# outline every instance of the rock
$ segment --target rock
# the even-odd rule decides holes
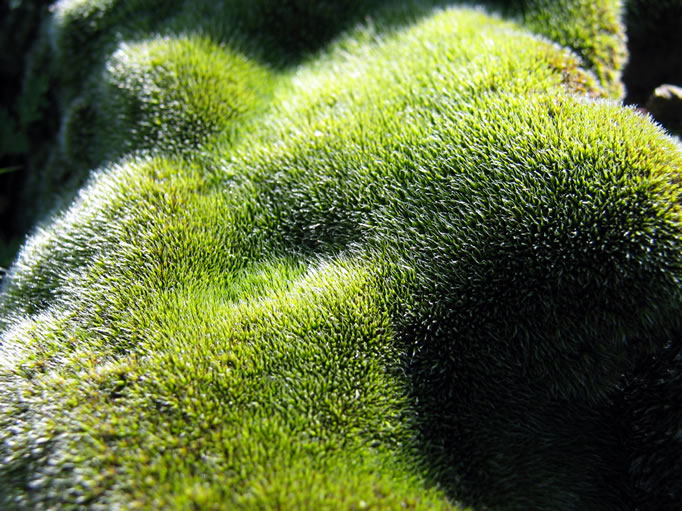
[[[646,108],[652,116],[666,126],[669,130],[679,132],[682,127],[682,87],[670,84],[663,84],[656,88],[647,101]]]

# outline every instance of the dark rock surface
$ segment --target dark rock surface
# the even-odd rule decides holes
[[[646,109],[655,119],[661,123],[672,132],[679,135],[682,134],[682,87],[669,84],[663,84],[655,89],[649,98],[646,103]]]

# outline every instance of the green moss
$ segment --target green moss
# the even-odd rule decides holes
[[[511,5],[520,4],[522,7],[522,17],[524,25],[530,29],[546,36],[562,45],[572,48],[584,59],[586,67],[594,72],[609,96],[618,99],[622,98],[624,91],[621,81],[621,72],[626,62],[627,54],[625,45],[626,39],[621,20],[622,0],[612,0],[597,2],[586,0],[525,0],[521,2],[510,0]]]
[[[103,145],[102,154],[113,151],[124,154],[135,150],[162,147],[164,152],[174,152],[189,148],[195,149],[210,136],[217,133],[234,133],[239,122],[266,98],[271,87],[268,72],[245,57],[213,43],[204,38],[183,37],[176,39],[151,39],[135,45],[122,45],[109,60],[91,107],[97,111],[96,142]],[[94,157],[95,162],[104,159]]]
[[[66,103],[74,99],[90,76],[102,63],[102,59],[112,52],[120,41],[133,37],[137,34],[146,34],[155,30],[165,18],[171,15],[176,7],[174,2],[139,0],[132,1],[108,0],[60,0],[53,5],[53,13],[46,27],[50,37],[50,43],[54,56],[62,101]]]
[[[26,157],[27,176],[21,205],[16,205],[18,227],[25,231],[31,223],[68,203],[91,170],[136,148],[148,148],[155,142],[185,147],[199,137],[184,138],[171,135],[159,140],[164,131],[153,127],[166,118],[150,113],[162,107],[167,116],[177,103],[171,95],[154,107],[128,87],[140,87],[142,83],[122,85],[110,74],[111,59],[150,45],[149,34],[155,34],[157,40],[176,41],[175,52],[184,44],[203,44],[204,56],[216,64],[210,74],[196,66],[191,75],[200,77],[197,82],[218,76],[219,47],[227,46],[233,50],[237,60],[248,58],[252,80],[260,80],[256,67],[282,70],[296,65],[363,20],[371,20],[380,33],[388,33],[430,14],[431,9],[458,2],[439,0],[401,3],[355,0],[351,2],[298,0],[282,3],[268,0],[212,2],[88,0],[62,0],[54,4],[51,16],[44,20],[40,34],[27,59],[23,92],[17,106],[21,114],[20,130],[30,132],[30,149]],[[620,69],[619,25],[615,22],[617,5],[611,2],[599,6],[564,4],[557,6],[524,2],[509,4],[505,14],[517,17],[527,27],[576,50],[585,58],[588,69],[595,71],[602,86],[613,95],[619,86],[614,82]],[[588,83],[580,92],[604,94],[594,86],[594,77],[584,75],[576,85]],[[158,69],[144,80],[165,80],[163,70]],[[195,116],[183,130],[183,135],[200,124]],[[210,132],[216,124],[207,121],[210,126],[199,126],[199,133]],[[64,120],[61,124],[44,122],[48,118]],[[255,98],[245,98],[242,93],[236,95],[250,103]],[[615,58],[600,57],[610,51]],[[491,2],[498,7],[509,2]],[[192,102],[185,98],[181,101],[189,106]],[[207,107],[205,92],[202,107]],[[180,125],[176,118],[170,126]],[[64,197],[55,202],[53,196]],[[227,87],[217,95],[228,92]]]
[[[680,326],[680,209],[682,154],[678,145],[644,117],[613,102],[595,99],[611,79],[591,61],[527,30],[549,12],[547,4],[528,4],[519,23],[465,8],[433,8],[421,3],[376,7],[370,20],[351,22],[371,7],[361,2],[341,17],[338,3],[297,2],[267,12],[285,12],[284,26],[322,26],[295,48],[267,31],[266,2],[189,5],[154,25],[125,24],[114,2],[59,2],[53,22],[65,62],[83,52],[78,37],[96,39],[85,83],[64,77],[65,110],[56,161],[68,161],[65,172],[107,159],[71,204],[31,235],[4,281],[0,301],[0,381],[13,391],[0,395],[0,503],[3,507],[238,509],[463,509],[624,509],[637,482],[628,481],[629,453],[622,445],[619,417],[635,424],[638,414],[612,409],[637,361],[665,351]],[[230,29],[247,8],[254,14],[229,38]]]

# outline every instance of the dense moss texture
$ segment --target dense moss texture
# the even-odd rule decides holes
[[[0,323],[0,504],[3,508],[246,509],[582,509],[588,510],[663,509],[678,495],[675,407],[659,401],[659,389],[679,389],[680,263],[681,146],[646,118],[603,97],[614,93],[622,48],[608,50],[621,36],[614,2],[504,2],[496,6],[507,21],[473,8],[424,3],[244,2],[71,1],[56,3],[31,58],[56,59],[53,75],[62,123],[46,173],[60,167],[66,188],[78,186],[86,170],[97,167],[74,201],[35,229],[2,284]],[[579,6],[588,6],[594,30],[562,31],[578,54],[547,39],[565,18],[584,25]]]

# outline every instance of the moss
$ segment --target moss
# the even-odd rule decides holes
[[[643,410],[648,397],[638,364],[667,350],[680,327],[680,207],[682,156],[679,145],[642,115],[598,96],[615,89],[597,56],[593,60],[528,31],[555,7],[529,2],[508,22],[478,10],[419,3],[374,6],[360,2],[342,16],[338,2],[296,2],[267,12],[285,14],[283,26],[315,28],[295,47],[269,29],[265,3],[206,3],[153,17],[153,2],[138,21],[128,21],[116,2],[58,2],[51,27],[63,63],[85,52],[81,37],[93,42],[82,84],[70,70],[63,75],[61,132],[50,170],[64,162],[64,178],[100,163],[73,203],[36,229],[4,280],[0,300],[0,380],[10,391],[0,396],[0,502],[5,508],[44,508],[427,509],[627,509],[637,488],[652,488],[646,476],[631,475],[633,453],[651,450]],[[610,15],[596,19],[612,35]],[[652,491],[637,499],[652,503]],[[603,2],[602,14],[616,4]]]
[[[103,146],[99,152],[114,160],[116,154],[125,154],[136,150],[162,147],[164,152],[177,152],[187,148],[196,149],[208,137],[217,133],[234,132],[240,121],[267,98],[271,86],[267,70],[253,63],[244,56],[212,43],[205,38],[182,37],[148,40],[136,45],[123,45],[111,56],[90,106],[96,112],[95,141]],[[86,121],[78,124],[92,128],[93,124]],[[82,138],[76,133],[69,136],[77,141]],[[108,158],[94,156],[93,161],[102,161]]]
[[[583,0],[528,0],[520,1],[513,0],[506,2],[517,8],[521,6],[523,24],[532,30],[575,50],[585,60],[585,66],[594,72],[609,96],[618,99],[622,98],[624,91],[621,81],[621,72],[626,62],[627,56],[625,45],[626,39],[621,20],[622,0],[613,0],[598,2]]]
[[[642,359],[627,380],[624,393],[620,396],[619,405],[630,463],[628,476],[632,482],[632,500],[639,509],[671,511],[677,507],[682,496],[682,487],[678,475],[682,469],[682,439],[679,432],[682,428],[682,403],[680,399],[680,391],[682,383],[682,358],[680,354],[680,332],[676,332],[665,347],[653,356]]]
[[[138,0],[132,2],[116,0],[60,0],[53,5],[53,13],[46,28],[50,37],[50,43],[56,62],[58,78],[63,102],[67,103],[75,97],[85,81],[89,80],[93,71],[100,66],[103,58],[114,50],[118,43],[137,34],[145,34],[153,31],[165,17],[172,15],[174,8],[173,2]]]
[[[136,118],[150,105],[125,93],[125,87],[116,92],[112,88],[120,87],[107,69],[113,54],[120,56],[138,46],[150,46],[149,34],[156,34],[158,41],[194,41],[200,44],[227,47],[256,66],[284,70],[301,62],[362,20],[370,19],[379,32],[389,33],[430,13],[431,9],[458,2],[443,0],[401,3],[358,0],[350,2],[297,0],[286,2],[232,0],[224,2],[145,1],[123,2],[116,0],[62,0],[55,3],[50,16],[44,17],[38,37],[27,55],[22,93],[17,104],[20,115],[19,131],[29,134],[30,148],[24,155],[25,162],[12,160],[11,164],[22,164],[27,169],[20,203],[13,207],[11,222],[19,232],[24,232],[34,222],[70,201],[91,170],[136,148],[148,148],[160,131],[148,125],[165,120],[156,115],[144,120]],[[570,3],[556,7],[538,2],[490,2],[496,6],[506,5],[506,14],[515,17],[527,27],[576,50],[586,59],[587,68],[595,72],[603,88],[612,95],[617,94],[617,77],[620,67],[619,25],[615,22],[618,6],[612,2],[575,6]],[[590,83],[580,91],[603,95],[593,87],[594,78],[588,75],[575,84]],[[142,131],[128,138],[131,116]],[[178,138],[166,137],[162,142],[183,145]],[[611,51],[613,58],[601,57]],[[100,145],[98,139],[111,139]],[[160,80],[162,70],[154,75]],[[196,68],[195,73],[207,73]]]

